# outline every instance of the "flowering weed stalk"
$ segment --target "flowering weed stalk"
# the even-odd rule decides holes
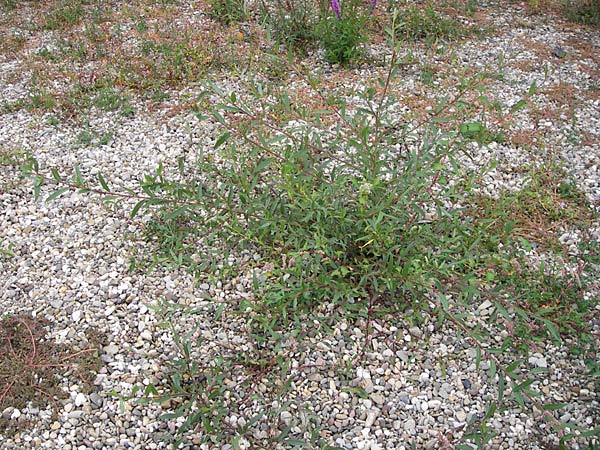
[[[337,19],[341,19],[341,7],[339,1],[340,0],[331,0],[331,7],[334,12]]]
[[[343,15],[339,0],[331,0],[330,5],[335,17],[324,17],[317,28],[317,33],[324,49],[326,59],[331,62],[346,65],[360,56],[361,52],[359,46],[367,40],[363,30],[369,16],[358,7],[356,3],[349,2],[344,4],[345,10]],[[372,8],[377,0],[371,0]]]

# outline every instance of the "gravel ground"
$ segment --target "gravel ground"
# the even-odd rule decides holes
[[[161,384],[167,362],[177,354],[170,330],[159,327],[162,318],[155,308],[163,298],[197,310],[193,317],[178,313],[172,317],[177,328],[187,332],[193,323],[204,344],[194,351],[197,362],[209,364],[216,353],[225,356],[258,347],[248,336],[246,323],[232,312],[242,300],[251,297],[252,272],[195,283],[187,271],[159,267],[152,271],[130,270],[130,258],[146,245],[137,239],[140,223],[110,211],[92,196],[68,193],[53,202],[34,201],[29,183],[19,179],[15,165],[0,165],[0,308],[0,314],[25,313],[50,320],[49,339],[82,348],[92,330],[107,336],[101,351],[102,364],[89,391],[72,377],[62,376],[60,386],[67,394],[54,417],[51,408],[8,408],[0,412],[11,424],[28,424],[15,432],[0,435],[1,449],[145,449],[168,448],[157,436],[174,431],[181,422],[157,420],[173,403],[142,405],[119,401],[111,392],[128,395],[135,385]],[[321,436],[342,449],[453,448],[473,418],[482,418],[498,390],[483,371],[476,368],[474,350],[452,327],[438,327],[433,309],[418,326],[402,320],[375,319],[368,337],[365,323],[337,322],[328,333],[316,326],[304,342],[289,340],[285,347],[289,360],[291,387],[279,401],[287,406],[274,417],[267,417],[249,428],[255,439],[267,438],[274,428],[290,426],[292,435],[303,437],[309,433],[312,414],[321,422]],[[485,180],[484,192],[495,196],[503,189],[518,189],[524,181],[520,167],[526,164],[542,167],[549,156],[556,157],[596,209],[600,204],[600,36],[598,31],[569,25],[552,16],[528,15],[519,6],[491,3],[481,8],[497,29],[492,35],[455,46],[453,63],[419,47],[413,50],[417,58],[442,68],[432,87],[422,83],[419,66],[407,66],[397,87],[399,98],[409,101],[431,98],[434,92],[451,92],[461,72],[483,70],[503,58],[502,76],[487,84],[485,94],[507,106],[517,103],[535,80],[539,90],[529,109],[512,117],[516,140],[476,148],[475,167],[496,160],[500,162]],[[171,105],[176,113],[165,113],[169,108],[150,109],[139,99],[130,99],[137,112],[132,116],[92,109],[84,125],[75,121],[49,122],[53,114],[32,113],[24,109],[0,114],[0,149],[20,149],[34,155],[46,167],[55,167],[68,174],[77,163],[84,174],[104,173],[109,182],[134,187],[138,179],[161,163],[171,167],[178,157],[194,155],[198,147],[211,148],[217,134],[213,124],[198,122],[190,111],[177,112],[179,97],[172,95]],[[587,428],[600,427],[599,396],[582,360],[564,349],[544,344],[533,350],[523,368],[549,368],[534,384],[544,402],[569,404],[561,412],[561,420]],[[506,449],[548,449],[557,443],[557,436],[539,416],[539,412],[509,407],[496,413],[488,425],[497,434],[485,448]],[[11,102],[27,96],[31,76],[19,54],[0,54],[0,101]],[[249,403],[226,420],[233,427],[243,426],[263,405],[258,401]],[[86,129],[113,133],[107,144],[82,145],[80,135]],[[233,448],[221,443],[200,445],[201,432],[189,432],[184,448]],[[56,43],[52,31],[27,36],[39,46]],[[258,376],[252,389],[268,398],[269,381]],[[489,316],[491,304],[474,305],[475,320]],[[307,64],[329,70],[318,54],[309,56]],[[350,83],[370,69],[345,70]],[[566,228],[561,241],[578,240],[578,236]],[[597,221],[590,229],[593,239],[600,239],[600,226]],[[244,397],[233,389],[231,402],[242,402]],[[559,46],[567,56],[557,57],[552,51]],[[218,320],[214,317],[220,304],[226,305]],[[243,438],[238,447],[251,448]],[[225,380],[233,386],[244,380]],[[207,20],[195,14],[194,21]],[[556,86],[570,86],[560,92]],[[376,44],[371,52],[382,51]]]

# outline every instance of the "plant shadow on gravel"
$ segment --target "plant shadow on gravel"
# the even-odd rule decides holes
[[[92,389],[92,382],[101,364],[99,353],[103,340],[102,336],[92,331],[87,334],[88,344],[85,348],[79,349],[53,343],[46,336],[51,323],[46,319],[24,315],[12,315],[0,319],[0,413],[0,430],[18,430],[28,424],[21,420],[24,416],[10,418],[13,412],[29,407],[44,409],[48,406],[52,407],[53,414],[57,414],[60,408],[58,401],[68,395],[62,390],[60,377],[66,373],[80,383],[85,392]]]

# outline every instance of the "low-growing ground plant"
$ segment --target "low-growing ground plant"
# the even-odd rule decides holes
[[[475,194],[469,201],[472,209],[471,214],[476,217],[494,219],[494,226],[497,231],[504,227],[510,227],[513,234],[545,250],[552,249],[560,254],[567,252],[559,241],[560,234],[570,229],[586,230],[593,221],[595,214],[583,195],[568,178],[559,167],[550,163],[542,168],[532,168],[525,174],[522,187],[518,190],[510,192],[501,192],[498,198],[493,199],[481,194]]]
[[[596,27],[600,26],[600,0],[566,0],[566,7],[565,9],[567,16],[572,21],[588,25],[596,26]]]
[[[22,149],[2,146],[0,146],[0,167],[7,166],[18,166],[23,160],[25,156],[25,153]]]
[[[434,3],[428,2],[425,6],[419,5],[412,5],[402,8],[395,23],[395,31],[399,39],[403,39],[407,41],[425,41],[429,46],[438,41],[450,41],[458,39],[468,33],[468,30],[459,22],[453,18],[444,16],[435,8]]]
[[[502,131],[495,132],[491,131],[488,127],[480,122],[476,121],[477,122],[471,122],[465,123],[460,126],[460,133],[462,137],[472,140],[481,145],[488,144],[492,142],[503,143],[504,139]]]
[[[313,46],[318,39],[316,29],[319,19],[324,10],[322,4],[318,10],[314,3],[306,0],[276,0],[273,4],[261,1],[261,13],[267,26],[270,30],[271,34],[276,41],[286,46],[296,50],[305,50]]]
[[[47,30],[54,30],[73,26],[77,24],[85,14],[84,3],[80,0],[64,0],[61,2],[56,4],[52,11],[45,17],[45,21],[42,27]]]
[[[2,0],[2,2],[0,2],[0,6],[5,10],[9,11],[15,9],[17,5],[17,4],[15,0]]]
[[[241,22],[248,18],[248,14],[245,0],[211,0],[210,7],[211,5],[211,12],[210,14],[214,19],[223,24],[228,25],[235,22]]]

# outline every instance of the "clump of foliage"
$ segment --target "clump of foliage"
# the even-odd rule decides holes
[[[442,40],[447,41],[455,40],[468,32],[459,22],[454,19],[449,17],[445,17],[436,10],[432,3],[428,3],[425,7],[418,5],[412,5],[402,8],[398,15],[398,19],[395,24],[395,28],[398,38],[408,41],[424,41],[429,44]]]
[[[7,11],[12,10],[16,8],[17,4],[15,0],[2,0],[2,2],[0,2],[0,6]]]
[[[354,60],[361,54],[359,45],[366,41],[366,37],[364,33],[364,29],[369,16],[356,2],[349,1],[342,6],[337,0],[332,0],[331,4],[333,15],[325,15],[317,27],[317,32],[321,43],[325,51],[325,55],[328,61],[345,65]],[[375,3],[371,5],[374,7]]]
[[[210,14],[214,19],[223,24],[227,25],[245,20],[248,16],[245,0],[211,0],[210,7],[211,5],[211,10]]]
[[[596,26],[600,26],[600,0],[575,0],[571,1],[567,1],[566,10],[567,15],[572,21],[588,25]]]
[[[479,122],[469,122],[461,125],[460,128],[460,133],[463,138],[472,140],[481,145],[487,144],[494,142],[502,143],[504,139],[502,131],[496,132],[491,131],[486,125]]]
[[[306,0],[276,0],[273,4],[261,3],[261,10],[267,24],[276,40],[286,46],[296,49],[303,49],[311,46],[317,41],[316,26],[319,20],[319,16],[323,9],[321,5],[320,9],[315,8],[314,2]]]
[[[0,167],[9,166],[18,166],[22,161],[24,159],[25,153],[22,149],[16,148],[8,148],[0,145]]]
[[[84,3],[80,0],[64,0],[56,5],[56,8],[51,11],[45,18],[44,28],[48,30],[53,30],[71,27],[77,24],[85,14]]]

